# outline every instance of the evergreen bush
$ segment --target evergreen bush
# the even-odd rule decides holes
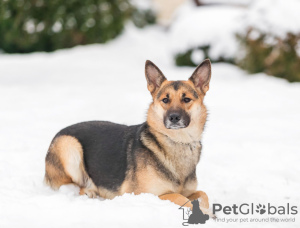
[[[217,58],[213,58],[213,57],[209,55],[210,46],[208,45],[204,46],[202,46],[195,48],[188,49],[187,51],[180,53],[176,54],[175,57],[175,62],[177,66],[196,66],[200,64],[204,59],[209,58],[213,64],[214,63],[221,62],[234,63],[234,59],[221,56]],[[203,58],[196,61],[193,58],[193,53],[195,52],[199,52],[200,50],[203,54]]]
[[[4,52],[13,53],[25,53],[37,51],[52,51],[63,48],[69,48],[74,46],[95,43],[103,43],[116,37],[123,30],[125,22],[130,18],[137,26],[141,27],[148,23],[152,23],[155,19],[154,14],[136,9],[132,6],[128,0],[53,0],[49,1],[45,0],[1,0],[0,5],[0,47]]]
[[[273,75],[277,77],[284,78],[291,82],[300,81],[300,34],[296,35],[297,34],[288,33],[284,38],[280,38],[255,31],[257,37],[253,38],[253,35],[251,35],[252,30],[251,28],[245,36],[239,36],[244,51],[243,58],[237,61],[237,64],[249,72],[252,73],[264,72],[270,75]]]

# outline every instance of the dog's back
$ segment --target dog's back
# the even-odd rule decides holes
[[[79,179],[73,176],[74,172],[68,172],[66,169],[73,170],[76,169],[82,165],[84,169],[80,175],[82,180],[80,181],[83,185],[87,182],[88,178],[85,174],[85,170],[96,186],[101,186],[112,191],[117,191],[124,180],[128,164],[127,153],[129,152],[128,147],[132,148],[132,145],[135,139],[139,139],[138,130],[142,128],[143,124],[133,126],[129,126],[102,121],[90,121],[76,124],[63,129],[55,136],[49,149],[46,159],[46,166],[56,166],[62,170],[64,170],[65,174],[72,179]],[[49,183],[53,179],[50,172],[47,178]],[[59,162],[53,162],[53,157],[55,156]],[[75,160],[69,164],[70,158]],[[70,150],[70,153],[65,152]],[[62,169],[61,165],[65,166]],[[63,184],[64,180],[60,183]],[[52,148],[57,148],[56,150]]]

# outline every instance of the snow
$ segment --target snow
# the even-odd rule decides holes
[[[137,8],[141,10],[147,10],[153,8],[154,6],[153,2],[150,0],[130,0],[129,2]]]
[[[218,59],[219,57],[232,58],[236,56],[239,49],[236,33],[242,29],[241,19],[246,12],[246,8],[219,5],[213,6],[195,7],[189,4],[187,4],[178,11],[174,21],[170,28],[170,47],[174,54],[183,53],[190,49],[194,49],[203,46],[210,46],[209,55],[212,59]]]
[[[253,29],[250,35],[253,39],[259,38],[260,33],[267,34],[265,42],[273,46],[277,44],[276,38],[284,39],[288,33],[300,34],[300,0],[274,0],[232,1],[228,0],[218,1],[208,0],[204,3],[224,3],[224,5],[220,4],[213,4],[208,6],[196,7],[189,1],[184,6],[179,9],[174,17],[175,19],[170,28],[170,48],[175,55],[179,53],[184,53],[190,49],[194,50],[202,46],[210,46],[209,55],[211,59],[218,60],[219,58],[238,59],[243,53],[241,50],[240,44],[237,38],[237,34],[242,35],[246,34],[250,28]]]
[[[300,7],[300,0],[288,0],[290,1],[282,0],[254,0],[250,6],[244,21],[246,27],[254,28],[264,33],[280,38],[285,38],[286,34],[290,33],[295,34],[300,34],[300,15],[299,11]]]
[[[138,30],[128,26],[125,33],[115,40],[104,45],[92,45],[57,51],[53,53],[38,53],[23,55],[0,54],[0,95],[1,99],[0,112],[0,227],[182,227],[182,211],[175,205],[150,194],[135,195],[129,194],[111,200],[91,199],[78,194],[79,188],[71,185],[61,187],[59,191],[54,191],[43,185],[44,165],[44,158],[52,137],[61,129],[71,124],[89,120],[106,120],[127,124],[143,123],[151,97],[147,89],[144,74],[144,64],[146,59],[150,59],[160,67],[168,79],[179,79],[186,80],[192,73],[194,68],[185,67],[179,68],[174,66],[169,46],[169,38],[164,31],[157,27]],[[299,206],[300,174],[300,153],[300,125],[299,110],[300,84],[288,82],[262,74],[250,75],[236,67],[228,64],[212,64],[213,73],[210,88],[205,100],[210,114],[203,138],[203,152],[197,171],[199,183],[198,189],[204,190],[209,196],[211,203],[220,203],[226,205],[245,203],[271,203],[275,205],[284,205],[288,203]],[[294,223],[244,223],[242,227],[299,227],[299,214]],[[218,213],[219,218],[242,218],[247,217],[242,215],[226,215]],[[220,227],[215,221],[209,220],[206,227]],[[228,227],[241,227],[240,223],[222,224]],[[282,218],[286,216],[273,215]]]
[[[235,5],[233,4],[238,5],[245,5],[245,6],[250,4],[252,0],[201,0],[201,3],[210,4],[228,4]]]

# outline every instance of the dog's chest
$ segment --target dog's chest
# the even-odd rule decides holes
[[[199,159],[201,148],[200,142],[189,144],[177,144],[164,145],[164,151],[159,151],[155,154],[155,158],[156,162],[151,162],[148,160],[142,160],[138,165],[138,170],[135,175],[136,176],[137,184],[132,184],[137,187],[133,190],[135,193],[148,192],[157,195],[159,195],[171,192],[181,192],[185,189],[185,185],[186,181],[189,176],[194,174]]]
[[[177,143],[175,144],[173,143],[168,146],[167,160],[168,159],[170,163],[170,169],[174,174],[180,181],[181,182],[185,180],[196,168],[196,166],[199,161],[200,154],[201,150],[201,146],[200,142],[192,142],[194,143],[187,144]]]

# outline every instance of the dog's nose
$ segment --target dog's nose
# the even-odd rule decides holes
[[[179,114],[175,113],[169,115],[169,119],[172,123],[176,123],[180,121],[181,118]]]

